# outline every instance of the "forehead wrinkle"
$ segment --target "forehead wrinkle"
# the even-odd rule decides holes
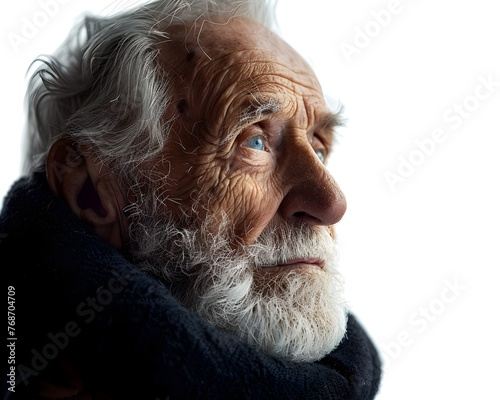
[[[259,64],[267,66],[260,72],[252,74],[253,79],[258,80],[262,78],[278,78],[279,82],[272,80],[269,82],[264,82],[260,85],[273,84],[278,84],[287,87],[282,81],[287,81],[291,83],[290,87],[300,86],[305,89],[315,91],[320,89],[319,83],[313,72],[305,68],[301,68],[298,66],[291,66],[280,62],[276,59],[270,60],[272,59],[264,60],[253,60],[248,64],[256,64],[256,66],[252,65],[256,70]]]
[[[299,85],[307,89],[317,90],[319,84],[313,72],[305,65],[301,65],[300,58],[292,65],[281,60],[279,54],[270,53],[266,50],[258,48],[241,48],[226,53],[212,59],[201,60],[194,67],[193,76],[203,75],[207,68],[213,69],[214,68],[221,72],[231,70],[240,69],[245,72],[248,78],[256,80],[263,77],[273,78],[277,78],[289,81],[295,85]],[[219,64],[216,68],[213,66]]]

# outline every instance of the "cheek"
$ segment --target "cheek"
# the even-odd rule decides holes
[[[275,181],[270,177],[251,176],[244,173],[240,173],[225,180],[225,182],[216,188],[217,192],[209,208],[211,213],[223,212],[227,215],[229,219],[234,225],[236,239],[240,242],[247,244],[254,242],[261,232],[270,222],[274,218],[282,197],[282,193]]]
[[[157,200],[156,205],[158,212],[162,212],[170,214],[175,218],[179,218],[187,213],[185,212],[192,206],[194,195],[197,191],[196,180],[190,176],[191,165],[183,160],[170,156],[164,156],[160,160],[155,162],[152,166],[146,167],[146,173],[148,176],[148,188],[154,188],[154,196]]]
[[[235,242],[248,243],[254,242],[263,230],[275,216],[283,195],[279,177],[265,168],[251,168],[239,167],[228,157],[216,156],[212,153],[204,155],[197,154],[191,157],[180,149],[174,149],[151,166],[149,170],[153,176],[166,178],[160,186],[156,179],[157,197],[160,201],[158,207],[165,207],[164,211],[172,214],[181,225],[192,225],[197,226],[208,217],[213,217],[216,225],[219,216],[226,215],[234,227]],[[216,231],[218,227],[215,225],[212,229]]]

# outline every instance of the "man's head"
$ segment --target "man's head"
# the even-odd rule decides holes
[[[298,361],[314,361],[333,349],[344,335],[346,318],[337,269],[333,227],[345,213],[345,199],[323,163],[331,150],[338,115],[328,109],[320,85],[307,63],[269,28],[259,2],[193,2],[166,2],[156,2],[133,12],[89,24],[89,38],[58,61],[51,61],[35,75],[39,85],[32,90],[33,133],[37,141],[30,154],[43,152],[54,141],[44,159],[49,184],[83,220],[93,225],[98,234],[170,287],[179,300],[213,324],[274,355]]]

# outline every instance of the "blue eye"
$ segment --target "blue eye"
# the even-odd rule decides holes
[[[315,152],[318,157],[323,164],[325,160],[325,156],[324,151],[320,150],[316,150]]]
[[[264,139],[261,135],[257,135],[250,138],[243,143],[243,146],[246,147],[257,150],[262,151],[266,151]]]

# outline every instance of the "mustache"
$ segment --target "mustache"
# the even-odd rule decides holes
[[[189,275],[214,267],[213,263],[222,265],[230,262],[234,268],[246,266],[256,269],[285,264],[291,260],[299,260],[303,259],[320,261],[326,271],[335,269],[338,257],[337,246],[327,226],[315,226],[304,224],[294,224],[287,222],[269,223],[252,244],[235,243],[235,225],[226,214],[209,215],[197,226],[187,227],[169,216],[152,213],[139,215],[132,224],[135,232],[131,235],[134,249],[133,257],[147,269],[159,271],[168,280],[175,281]],[[158,266],[155,260],[169,260],[168,265]]]
[[[337,261],[338,257],[337,244],[333,238],[330,231],[327,226],[293,225],[287,222],[279,225],[268,225],[259,236],[254,244],[247,245],[247,251],[254,264],[257,268],[274,266],[287,263],[293,260],[315,260],[323,262],[328,266]]]

